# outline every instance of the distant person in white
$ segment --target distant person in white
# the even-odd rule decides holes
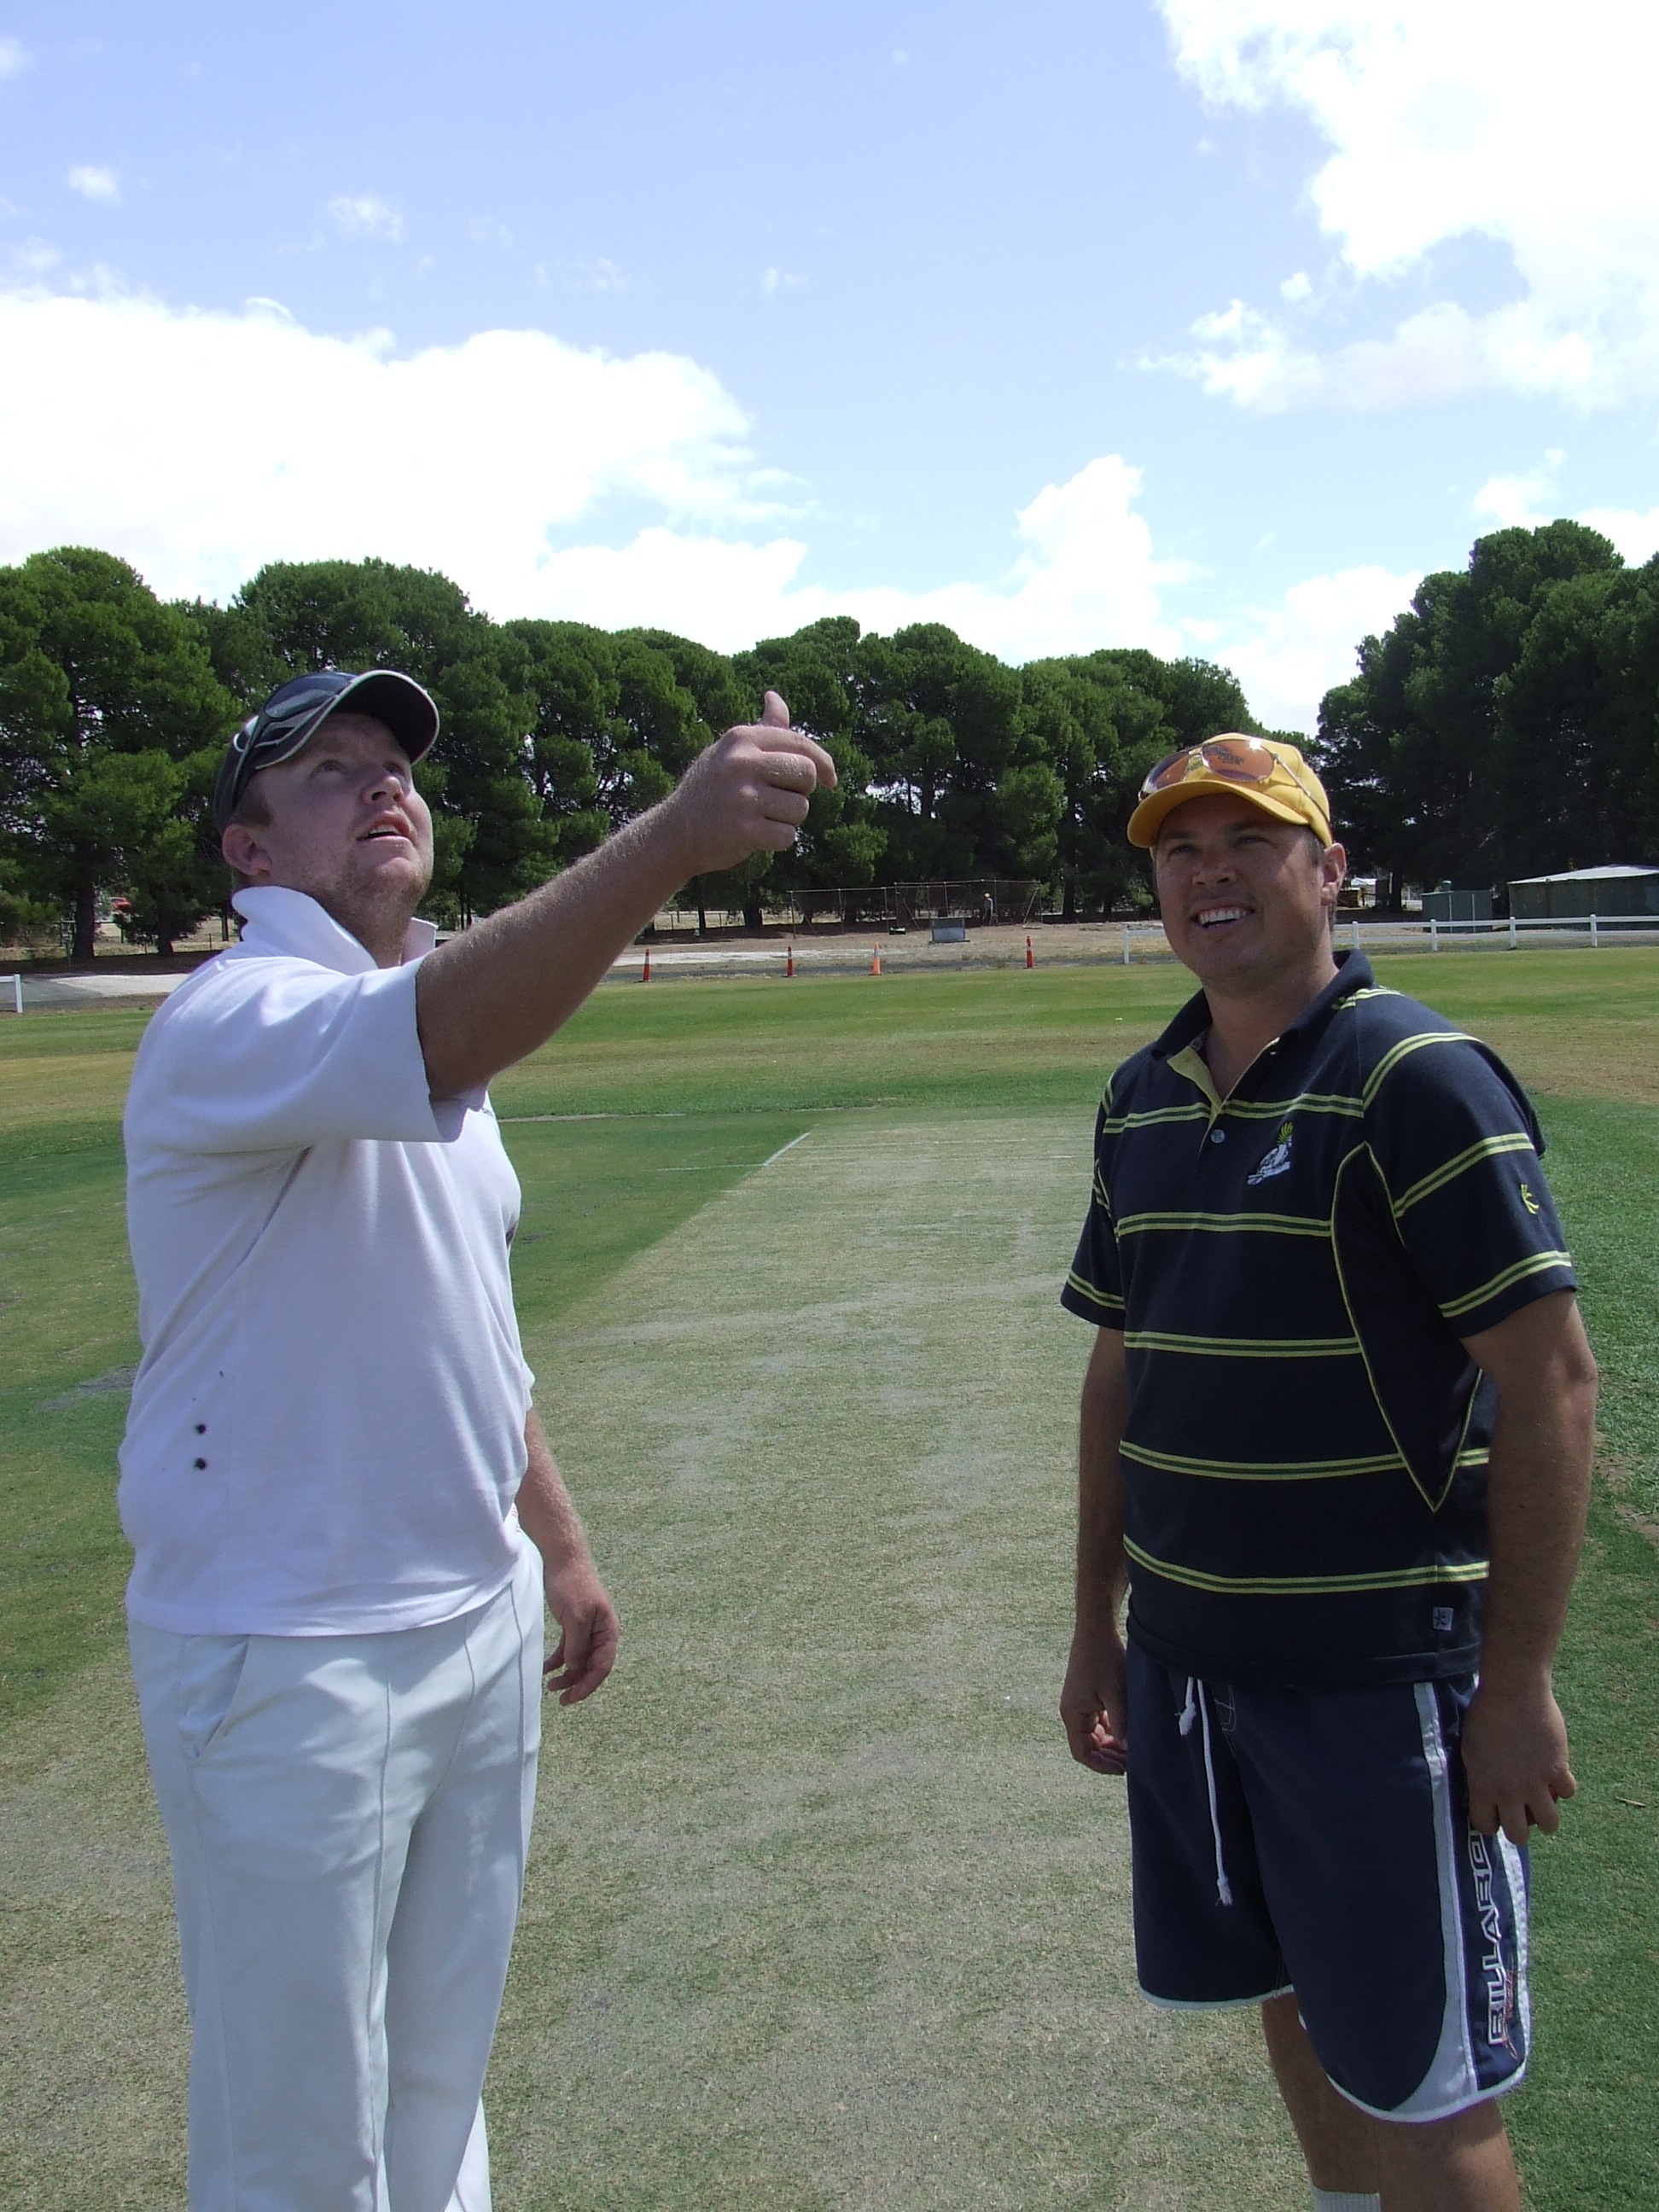
[[[532,1408],[508,1280],[520,1194],[483,1086],[569,1017],[656,909],[691,877],[790,843],[834,766],[769,693],[763,723],[730,730],[694,763],[674,793],[542,889],[441,947],[414,913],[432,874],[432,822],[411,774],[438,732],[436,707],[407,676],[380,671],[307,676],[281,688],[233,741],[214,798],[244,936],[179,988],[141,1044],[126,1115],[130,1223],[143,1349],[122,1458],[121,1513],[137,1555],[128,1598],[132,1657],[152,1773],[170,1844],[191,2021],[190,2206],[208,2212],[487,2212],[490,2191],[481,2094],[523,1881],[539,1732],[544,1595],[562,1632],[545,1680],[568,1704],[597,1689],[614,1662],[617,1622]]]

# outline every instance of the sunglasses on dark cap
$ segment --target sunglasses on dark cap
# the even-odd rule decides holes
[[[330,714],[344,708],[382,721],[413,763],[432,747],[441,720],[435,702],[420,684],[398,671],[378,669],[361,673],[334,670],[300,677],[280,687],[242,726],[232,740],[216,781],[213,803],[215,818],[221,833],[228,826],[253,775],[286,761],[301,752]]]

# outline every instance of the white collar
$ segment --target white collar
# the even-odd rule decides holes
[[[369,972],[377,964],[360,940],[333,919],[312,896],[287,887],[262,885],[240,890],[230,902],[245,922],[240,947],[256,955],[297,957],[349,975]],[[436,934],[435,924],[414,918],[408,924],[401,949],[400,965],[420,959],[433,948]]]

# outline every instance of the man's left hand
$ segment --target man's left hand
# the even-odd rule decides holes
[[[1499,1829],[1516,1845],[1525,1845],[1532,1826],[1550,1835],[1559,1828],[1558,1802],[1573,1796],[1577,1785],[1568,1763],[1567,1736],[1564,1721],[1548,1683],[1514,1690],[1482,1681],[1464,1718],[1462,1737],[1471,1826],[1484,1835],[1495,1835]]]
[[[544,1577],[548,1606],[562,1630],[557,1644],[544,1664],[544,1688],[568,1706],[585,1699],[601,1686],[615,1664],[620,1628],[616,1611],[602,1583],[590,1567],[561,1572],[550,1566]]]

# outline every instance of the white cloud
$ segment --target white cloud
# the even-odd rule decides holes
[[[46,240],[34,237],[9,249],[7,257],[13,275],[26,279],[39,278],[58,264],[61,258],[59,250]]]
[[[665,626],[730,650],[836,613],[884,631],[935,620],[1011,661],[1115,644],[1210,653],[1237,669],[1257,713],[1274,726],[1309,726],[1321,692],[1351,671],[1353,644],[1404,605],[1415,580],[1361,568],[1297,585],[1283,603],[1218,629],[1178,622],[1165,603],[1195,572],[1156,554],[1137,468],[1110,454],[1040,491],[1015,518],[1011,565],[999,581],[832,590],[801,580],[808,544],[776,528],[776,472],[753,465],[743,411],[713,374],[682,356],[581,352],[539,331],[485,331],[459,345],[400,356],[385,331],[343,341],[308,331],[276,301],[251,301],[240,315],[179,312],[131,296],[67,297],[39,292],[0,295],[0,561],[64,542],[100,544],[129,558],[163,595],[227,597],[268,560],[374,556],[442,569],[497,618],[528,614]],[[622,544],[603,543],[614,517],[645,507],[653,519]]]
[[[1522,527],[1534,529],[1550,518],[1534,505],[1539,489],[1535,476],[1513,474],[1490,477],[1475,495],[1473,510],[1480,521],[1494,528]]]
[[[1538,527],[1559,511],[1555,486],[1565,455],[1560,449],[1550,449],[1538,466],[1529,471],[1491,477],[1474,495],[1474,510],[1477,519],[1495,527]]]
[[[1300,109],[1334,150],[1309,186],[1313,204],[1351,277],[1362,284],[1419,270],[1447,241],[1478,235],[1507,250],[1515,267],[1516,298],[1485,312],[1443,297],[1377,341],[1321,349],[1312,336],[1243,310],[1198,326],[1199,350],[1178,364],[1240,404],[1263,409],[1314,404],[1376,408],[1491,387],[1556,395],[1590,407],[1659,394],[1659,170],[1651,161],[1650,85],[1659,55],[1659,17],[1648,0],[1582,0],[1567,18],[1552,0],[1160,0],[1179,65],[1213,106]]]
[[[1565,512],[1556,486],[1565,454],[1560,449],[1551,449],[1534,470],[1490,477],[1477,494],[1474,503],[1476,517],[1487,526],[1536,528]],[[1659,551],[1659,506],[1644,512],[1606,507],[1579,510],[1572,518],[1608,538],[1628,563],[1642,565]]]
[[[623,548],[574,547],[553,554],[538,581],[537,612],[560,612],[608,628],[641,621],[659,623],[729,651],[830,615],[852,615],[866,627],[886,632],[918,622],[942,622],[971,641],[1012,661],[1115,645],[1145,645],[1168,655],[1183,651],[1181,633],[1161,609],[1160,589],[1188,575],[1185,564],[1155,559],[1149,526],[1132,508],[1140,489],[1140,472],[1115,455],[1097,459],[1065,484],[1047,486],[1015,519],[1020,553],[999,586],[960,581],[920,591],[882,585],[834,591],[796,581],[809,548],[799,538],[779,538],[758,546],[651,526]]]
[[[1366,635],[1381,634],[1407,605],[1421,576],[1366,565],[1310,579],[1291,587],[1279,607],[1261,611],[1241,623],[1217,627],[1204,641],[1205,651],[1237,674],[1255,716],[1267,726],[1312,732],[1316,725],[1318,704],[1325,691],[1355,675],[1357,646]]]
[[[404,236],[404,218],[400,210],[377,195],[369,193],[360,195],[336,195],[328,201],[325,210],[343,236],[398,241]]]
[[[1366,410],[1447,400],[1502,385],[1534,396],[1553,392],[1592,404],[1596,396],[1597,362],[1592,344],[1580,334],[1565,331],[1541,334],[1525,305],[1476,319],[1455,303],[1439,302],[1401,321],[1389,337],[1354,342],[1325,353],[1279,323],[1235,301],[1227,310],[1200,318],[1192,327],[1198,350],[1163,363],[1200,379],[1207,392],[1263,412],[1279,412],[1299,405],[1325,405]],[[1655,389],[1659,392],[1659,349],[1656,346]]]
[[[1601,507],[1584,510],[1575,519],[1607,536],[1628,563],[1643,565],[1659,552],[1659,506],[1643,513],[1632,510]]]
[[[763,273],[761,280],[762,289],[769,295],[776,293],[781,289],[794,289],[805,287],[808,281],[805,276],[782,270],[769,265]]]
[[[627,291],[629,281],[622,270],[606,257],[552,264],[538,261],[532,266],[532,282],[537,289],[546,289],[556,276],[571,289],[596,293]]]
[[[460,345],[398,356],[386,332],[346,341],[314,334],[268,305],[237,315],[177,313],[145,299],[33,295],[0,296],[0,559],[67,541],[103,544],[132,560],[162,592],[224,595],[269,559],[377,555],[445,568],[495,614],[532,611],[550,532],[566,532],[617,498],[644,502],[675,524],[744,526],[760,509],[747,490],[744,416],[714,377],[690,361],[659,353],[621,360],[576,349],[537,331],[482,332]]]
[[[31,58],[21,41],[13,36],[0,36],[0,81],[20,72],[27,67]]]
[[[80,165],[69,169],[66,180],[70,189],[90,201],[118,204],[122,198],[120,185],[113,171],[106,167]]]
[[[494,615],[563,614],[607,624],[656,622],[728,647],[837,611],[882,629],[935,619],[1012,659],[1115,643],[1182,649],[1160,594],[1189,572],[1155,556],[1136,470],[1111,455],[1039,493],[1017,518],[1012,564],[1000,583],[831,592],[796,581],[809,549],[793,536],[750,542],[776,511],[777,474],[751,465],[743,412],[714,375],[683,356],[582,352],[538,331],[497,331],[402,357],[385,331],[346,341],[309,332],[275,302],[251,301],[240,315],[174,312],[150,300],[0,294],[0,551],[6,560],[58,542],[99,543],[130,558],[164,594],[227,596],[267,560],[374,555],[442,568]],[[612,512],[644,504],[655,517],[624,546],[559,544],[582,529],[599,539]]]

